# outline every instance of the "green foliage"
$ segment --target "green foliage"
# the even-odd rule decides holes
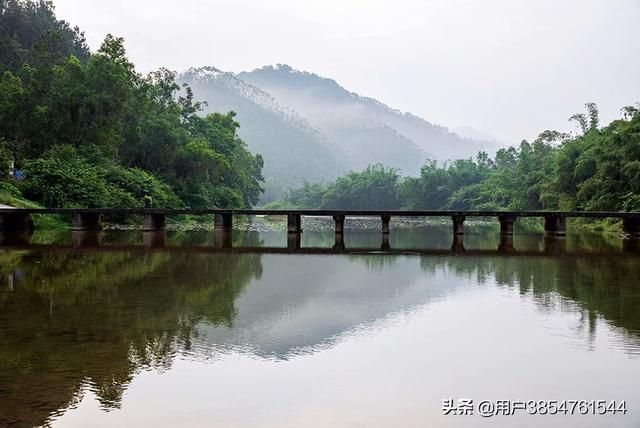
[[[6,144],[1,138],[0,140],[0,179],[4,179],[8,178],[10,170],[11,156]]]
[[[22,194],[18,188],[12,184],[4,181],[0,181],[0,194],[3,194],[5,199],[14,198],[21,198]],[[1,200],[0,199],[0,203],[6,203]]]
[[[15,72],[26,63],[34,64],[39,63],[55,63],[71,55],[75,56],[84,60],[89,57],[89,51],[85,41],[84,34],[77,28],[71,28],[69,24],[55,17],[52,3],[48,1],[12,0],[0,0],[0,70],[8,70]]]
[[[311,184],[307,183],[301,188],[288,192],[283,200],[273,202],[269,204],[269,208],[315,208],[338,209],[394,209],[399,205],[398,193],[398,185],[400,177],[397,170],[392,168],[386,168],[377,163],[360,172],[353,171],[331,183],[326,187],[321,184]]]
[[[270,206],[274,207],[278,205],[284,208],[289,207],[294,207],[311,209],[323,206],[323,199],[326,189],[321,183],[305,183],[301,188],[292,190],[287,193],[286,201],[281,202],[275,201]]]
[[[104,160],[98,163],[91,161],[71,145],[52,147],[41,157],[27,163],[25,170],[28,179],[21,183],[25,196],[33,200],[42,201],[46,206],[55,207],[121,207],[126,208],[143,207],[146,201],[151,201],[153,207],[159,206],[175,208],[180,206],[180,201],[169,187],[147,172],[137,169],[128,169]]]
[[[278,199],[280,200],[275,200],[264,205],[264,209],[276,210],[293,209],[297,209],[304,208],[306,207],[299,206],[294,204],[288,200],[286,199]],[[311,207],[309,208],[313,208],[315,207]]]
[[[106,207],[134,207],[142,204],[155,207],[232,208],[248,208],[257,202],[262,191],[262,158],[249,152],[246,145],[237,135],[238,124],[234,113],[197,116],[200,106],[189,87],[181,89],[172,72],[162,69],[145,77],[137,73],[133,64],[127,59],[123,39],[108,35],[97,53],[88,54],[80,31],[70,29],[66,23],[56,20],[50,3],[13,0],[0,0],[0,50],[10,45],[16,49],[9,64],[0,59],[0,178],[6,177],[8,161],[14,160],[17,168],[26,170],[26,177],[22,186],[27,196],[47,206]],[[61,44],[55,45],[44,43],[56,34]]]
[[[459,210],[477,209],[498,210],[591,210],[640,211],[640,109],[636,107],[624,107],[622,119],[614,121],[603,129],[598,128],[598,111],[596,105],[589,102],[586,115],[575,115],[570,119],[584,122],[583,133],[574,137],[555,131],[545,131],[532,143],[524,141],[517,147],[501,148],[491,160],[486,153],[480,152],[475,160],[459,160],[440,166],[434,161],[426,162],[418,177],[399,178],[394,170],[386,170],[381,166],[370,167],[359,173],[353,172],[326,186],[318,184],[306,184],[301,188],[289,192],[284,199],[270,206],[310,208],[355,208]]]
[[[68,145],[55,147],[46,152],[43,156],[27,163],[25,170],[29,178],[22,185],[25,196],[33,200],[41,201],[45,206],[58,207],[85,207],[114,206],[131,207],[135,205],[135,200],[129,195],[107,182],[100,168],[96,167],[80,156],[73,147]]]
[[[366,167],[362,172],[351,172],[344,176],[339,178],[327,188],[322,200],[323,208],[362,209],[392,209],[398,205],[397,187],[400,177],[397,170],[393,168],[386,169],[381,164]]]
[[[614,121],[603,129],[592,129],[575,139],[566,141],[559,149],[557,167],[560,174],[555,184],[561,199],[565,205],[573,209],[596,210],[621,210],[638,209],[637,201],[640,195],[640,114],[637,110],[633,113],[626,115],[624,119]],[[634,110],[625,109],[630,113]]]
[[[487,177],[491,163],[487,154],[482,152],[477,155],[477,160],[457,160],[450,164],[438,167],[436,161],[430,161],[422,167],[420,176],[416,178],[408,178],[403,181],[400,187],[402,206],[408,209],[442,209],[446,208],[459,209],[469,209],[473,204],[473,199],[469,199],[470,195],[465,193],[465,189],[478,183]]]
[[[22,208],[42,208],[42,206],[25,198],[19,188],[10,182],[4,181],[0,181],[0,203],[11,207]],[[51,229],[59,229],[67,227],[69,222],[65,216],[61,215],[33,215],[33,221],[36,228]]]
[[[182,202],[168,185],[157,178],[148,172],[137,168],[124,168],[114,165],[107,169],[105,178],[109,183],[131,195],[136,201],[137,206],[143,205],[148,208],[178,208],[182,206]]]

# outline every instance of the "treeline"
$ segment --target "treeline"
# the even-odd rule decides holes
[[[481,151],[475,159],[457,160],[439,166],[435,161],[429,161],[422,167],[419,177],[402,177],[397,170],[378,165],[370,166],[361,172],[351,172],[329,184],[306,184],[301,188],[288,192],[283,199],[272,203],[269,207],[323,208],[330,209],[423,209],[552,210],[595,210],[640,211],[640,106],[622,108],[623,117],[603,128],[599,127],[597,106],[589,102],[586,114],[575,114],[571,119],[579,125],[580,132],[574,136],[554,131],[544,131],[534,142],[523,141],[519,146],[499,150],[493,159]]]
[[[91,54],[81,31],[56,18],[49,1],[0,0],[0,192],[16,198],[23,197],[52,207],[222,207],[245,208],[257,203],[261,192],[263,162],[261,156],[251,154],[237,134],[238,124],[234,119],[234,113],[199,116],[200,105],[189,88],[176,85],[174,74],[164,69],[142,76],[127,58],[122,39],[108,35],[97,52]]]

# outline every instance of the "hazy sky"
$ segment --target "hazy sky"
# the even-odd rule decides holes
[[[376,98],[394,107],[417,114],[433,122],[450,127],[468,125],[510,141],[533,137],[546,128],[570,130],[567,117],[582,110],[584,102],[595,101],[600,106],[603,123],[619,116],[620,107],[640,101],[640,0],[292,0],[54,0],[58,15],[83,29],[92,48],[97,48],[107,32],[124,37],[130,57],[144,73],[162,66],[178,71],[193,66],[211,65],[224,70],[237,72],[271,64],[284,63],[334,79],[347,89]]]

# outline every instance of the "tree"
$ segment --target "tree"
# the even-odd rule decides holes
[[[397,170],[393,168],[386,168],[380,164],[369,166],[361,172],[351,172],[344,176],[339,178],[333,183],[329,185],[322,199],[322,207],[332,209],[399,209],[400,203],[397,193],[397,187],[400,177]]]
[[[9,0],[0,0],[0,74],[5,71],[18,72],[23,65],[27,63],[36,65],[60,63],[72,54],[83,61],[88,59],[89,51],[83,34],[77,27],[71,28],[69,24],[64,21],[56,19],[51,1]]]
[[[578,123],[583,135],[592,130],[596,130],[598,126],[599,122],[599,111],[595,103],[590,102],[585,104],[587,110],[587,114],[577,113],[571,116],[569,120],[574,121]]]
[[[165,203],[169,206],[248,208],[257,202],[262,191],[262,158],[249,152],[246,145],[237,135],[238,124],[233,113],[198,116],[201,105],[190,88],[177,86],[174,73],[163,68],[142,77],[128,59],[122,38],[107,35],[99,50],[94,54],[82,51],[83,39],[75,32],[65,32],[68,26],[61,21],[56,21],[50,3],[7,0],[0,3],[3,28],[11,27],[11,31],[0,35],[0,40],[15,40],[23,58],[33,59],[39,42],[51,28],[67,35],[66,50],[57,51],[56,55],[41,55],[31,64],[10,67],[0,78],[0,137],[20,168],[26,167],[28,173],[23,188],[38,202],[60,206],[117,206],[116,194],[124,207],[137,204],[129,196],[138,197],[143,184],[154,182],[154,189],[163,194],[155,182],[161,180],[171,191],[171,197],[154,197],[154,204]],[[86,182],[92,192],[69,191],[67,195],[57,185],[63,185],[65,178],[72,185]],[[44,20],[42,27],[26,28],[39,16]],[[63,160],[60,153],[79,157],[74,160]],[[125,178],[133,180],[132,187],[125,185]],[[78,168],[72,176],[65,168]],[[172,197],[176,195],[182,200],[178,203]],[[48,190],[46,180],[54,184]],[[8,23],[8,16],[18,17]]]

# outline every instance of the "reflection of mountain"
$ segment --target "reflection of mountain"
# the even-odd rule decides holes
[[[240,347],[258,357],[285,359],[332,345],[338,337],[393,314],[409,311],[479,283],[519,288],[522,294],[532,295],[541,309],[562,312],[579,310],[583,314],[584,326],[594,336],[595,319],[601,318],[620,328],[631,348],[640,346],[640,291],[637,286],[639,258],[604,257],[440,257],[394,256],[327,256],[161,253],[49,253],[38,255],[25,252],[0,252],[0,424],[16,421],[28,425],[40,425],[75,402],[87,386],[94,391],[105,409],[119,406],[124,389],[141,369],[169,369],[178,355],[187,354],[201,358]],[[430,241],[439,247],[451,239],[449,234],[430,237]],[[238,234],[249,245],[256,245],[255,236]],[[414,234],[404,239],[422,241],[425,235]]]
[[[348,331],[363,323],[374,321],[395,312],[404,311],[450,293],[460,284],[456,279],[438,272],[425,278],[417,258],[399,259],[393,256],[367,257],[342,257],[304,256],[304,262],[295,256],[263,256],[264,271],[259,284],[236,300],[237,314],[232,327],[201,324],[198,329],[202,340],[211,345],[246,346],[258,355],[285,358],[331,341],[336,336]],[[366,261],[387,262],[370,264]]]
[[[301,352],[309,352],[319,345],[328,345],[338,336],[364,323],[371,322],[396,312],[406,311],[454,292],[461,284],[495,282],[500,285],[519,287],[522,294],[532,292],[538,304],[547,309],[562,310],[553,294],[558,293],[564,298],[575,302],[584,310],[589,330],[594,328],[594,320],[600,316],[627,332],[640,336],[640,315],[636,309],[640,303],[640,293],[636,290],[638,261],[633,259],[607,260],[584,258],[561,259],[546,257],[533,259],[522,257],[427,257],[361,256],[339,257],[305,256],[305,264],[293,263],[289,257],[263,256],[265,269],[259,286],[240,296],[236,302],[237,314],[233,328],[204,324],[197,326],[205,345],[246,346],[257,355],[287,358]],[[462,276],[473,281],[460,282]],[[282,276],[282,271],[288,273],[285,281]]]

